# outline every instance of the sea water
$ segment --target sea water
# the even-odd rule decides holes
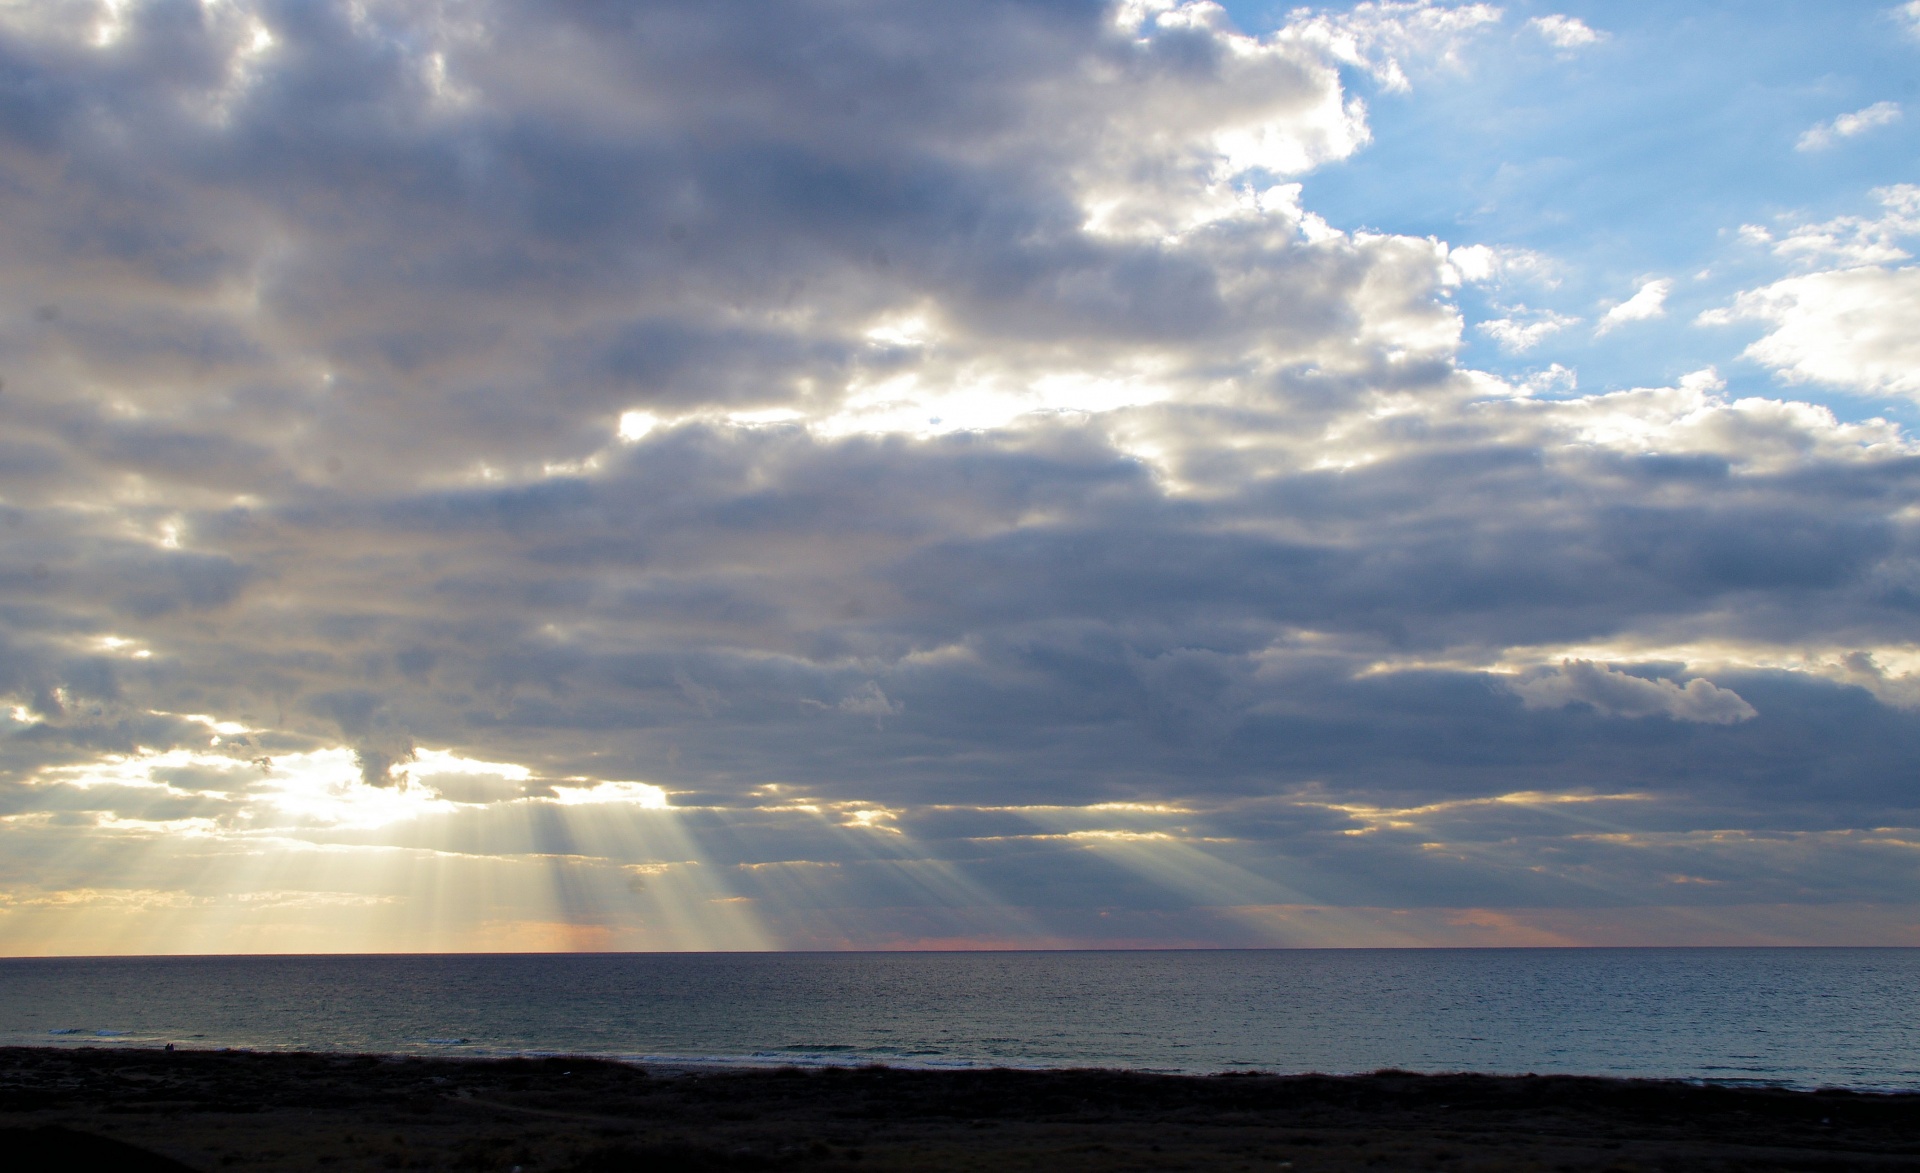
[[[1112,1067],[1171,1072],[1360,1072],[1389,1067],[1419,1071],[1550,1072],[1867,1089],[1920,1089],[1920,949],[1549,949],[910,953],[618,954],[0,959],[0,1043],[39,1045],[140,1045],[484,1055],[577,1053],[665,1063]]]

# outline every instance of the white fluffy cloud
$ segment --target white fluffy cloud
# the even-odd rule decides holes
[[[1863,267],[1791,277],[1739,295],[1727,318],[1765,321],[1773,327],[1768,334],[1748,347],[1745,355],[1776,370],[1788,382],[1819,384],[1857,393],[1920,396],[1920,269]]]
[[[1840,115],[1829,121],[1818,124],[1804,132],[1796,142],[1796,149],[1803,152],[1824,150],[1834,145],[1837,140],[1856,137],[1876,128],[1893,124],[1901,119],[1903,112],[1900,104],[1890,101],[1880,101],[1858,110]]]
[[[1503,10],[1489,3],[1442,4],[1427,0],[1366,0],[1344,11],[1296,10],[1278,36],[1309,47],[1333,60],[1364,69],[1384,88],[1395,93],[1412,89],[1405,65],[1411,62],[1436,62],[1457,68],[1463,48],[1479,33],[1503,20]]]
[[[1909,35],[1920,38],[1920,0],[1909,0],[1892,10],[1896,18],[1902,23]]]
[[[1475,329],[1492,339],[1505,353],[1518,354],[1527,352],[1546,339],[1579,322],[1579,318],[1550,311],[1529,312],[1525,306],[1513,306],[1508,317],[1488,319],[1476,324]]]
[[[1817,384],[1862,394],[1917,394],[1920,386],[1920,270],[1895,264],[1910,257],[1899,242],[1920,232],[1920,186],[1896,185],[1873,191],[1884,211],[1875,217],[1844,216],[1823,222],[1794,225],[1781,237],[1754,224],[1742,229],[1746,238],[1804,266],[1835,263],[1842,266],[1790,277],[1739,294],[1730,307],[1701,314],[1701,324],[1720,325],[1743,320],[1767,322],[1773,329],[1746,349],[1745,355],[1772,368],[1788,382]]]
[[[1897,242],[1920,233],[1920,186],[1900,184],[1875,189],[1871,194],[1883,211],[1872,217],[1844,215],[1822,222],[1794,224],[1781,237],[1761,225],[1742,225],[1741,233],[1744,240],[1767,247],[1776,255],[1804,266],[1828,265],[1857,266],[1883,264],[1908,259],[1910,253]]]
[[[1582,48],[1598,43],[1604,36],[1577,18],[1560,14],[1532,18],[1528,23],[1543,39],[1563,50]]]
[[[1608,309],[1602,316],[1596,330],[1596,334],[1603,335],[1627,323],[1656,319],[1666,315],[1665,302],[1674,282],[1669,279],[1660,278],[1644,281],[1630,298]]]

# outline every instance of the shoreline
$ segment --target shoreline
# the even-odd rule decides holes
[[[175,1044],[179,1054],[280,1056],[297,1055],[459,1063],[489,1063],[559,1059],[611,1063],[644,1070],[655,1075],[851,1070],[880,1067],[895,1071],[929,1073],[1003,1071],[1040,1073],[1093,1072],[1185,1079],[1232,1078],[1236,1077],[1360,1079],[1385,1073],[1421,1077],[1475,1077],[1499,1080],[1550,1078],[1805,1093],[1829,1092],[1873,1096],[1920,1095],[1920,1078],[1911,1085],[1864,1085],[1812,1084],[1756,1077],[1617,1075],[1579,1071],[1498,1071],[1455,1069],[1428,1070],[1394,1067],[1360,1071],[1287,1071],[1253,1066],[1217,1069],[1189,1069],[1076,1065],[1065,1063],[960,1059],[944,1061],[871,1054],[842,1057],[815,1052],[700,1055],[549,1050],[456,1050],[451,1043],[442,1049],[343,1051],[287,1046]],[[99,1051],[166,1054],[163,1042],[88,1039],[65,1043],[0,1043],[0,1053],[11,1050],[80,1053]]]
[[[1097,1069],[638,1066],[596,1057],[485,1058],[79,1046],[0,1048],[0,1132],[15,1152],[40,1143],[69,1156],[90,1143],[131,1145],[168,1169],[446,1169],[550,1171],[1034,1169],[1050,1173],[1118,1169],[1474,1170],[1883,1169],[1920,1167],[1920,1092],[1811,1091],[1588,1076],[1376,1073],[1360,1075],[1172,1075]]]

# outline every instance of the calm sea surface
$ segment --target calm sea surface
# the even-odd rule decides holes
[[[0,1043],[43,1045],[160,1045],[489,1055],[566,1052],[645,1060],[718,1063],[1101,1066],[1189,1072],[1236,1070],[1352,1072],[1392,1067],[1424,1071],[1554,1072],[1691,1078],[1727,1082],[1920,1090],[1920,949],[1602,949],[987,953],[359,956],[0,960]]]

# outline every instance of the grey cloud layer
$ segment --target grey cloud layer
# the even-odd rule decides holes
[[[1281,181],[1365,141],[1333,64],[1308,36],[1240,42],[1202,8],[1123,25],[1099,5],[199,5],[149,2],[102,35],[84,6],[36,8],[0,36],[0,167],[13,196],[0,252],[0,687],[19,707],[0,744],[10,810],[245,821],[247,781],[179,775],[179,799],[67,785],[42,772],[111,755],[213,744],[204,716],[249,727],[219,747],[236,761],[350,746],[368,783],[390,783],[418,745],[530,768],[531,781],[448,780],[446,794],[479,805],[575,777],[650,780],[711,809],[694,830],[725,861],[844,863],[833,900],[862,901],[845,842],[766,808],[769,783],[831,803],[879,803],[924,851],[990,871],[1009,905],[1097,899],[1086,854],[1036,820],[977,808],[1180,802],[1187,828],[1271,886],[1313,860],[1322,901],[1578,904],[1595,898],[1564,875],[1636,873],[1629,849],[1460,806],[1444,834],[1492,846],[1442,862],[1412,830],[1358,834],[1352,806],[1474,802],[1518,791],[1642,795],[1608,817],[1687,859],[1694,831],[1819,835],[1914,822],[1909,774],[1920,733],[1891,652],[1913,645],[1920,465],[1900,436],[1789,404],[1723,401],[1706,384],[1537,402],[1455,366],[1457,273],[1440,242],[1326,230]],[[1687,898],[1782,900],[1776,859],[1757,847]],[[1796,890],[1826,899],[1906,899],[1905,884],[1838,863]],[[924,421],[1056,384],[1067,389],[974,429]],[[1120,903],[1197,899],[1129,882]],[[1659,896],[1619,878],[1617,900]]]

